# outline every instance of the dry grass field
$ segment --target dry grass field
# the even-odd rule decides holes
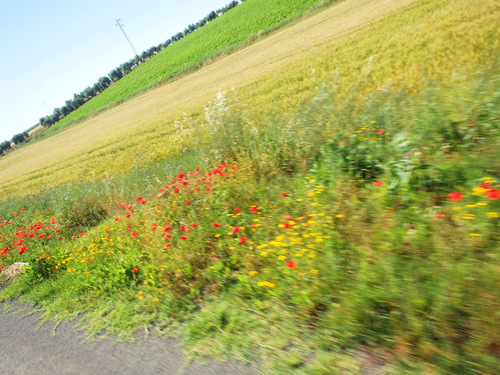
[[[192,141],[188,136],[181,140],[174,124],[187,116],[193,124],[203,120],[204,108],[221,91],[235,90],[236,96],[252,113],[256,126],[263,126],[273,112],[291,108],[310,96],[322,82],[336,82],[341,99],[347,97],[355,84],[359,94],[373,89],[406,87],[418,91],[423,82],[434,76],[442,76],[453,70],[469,71],[496,58],[499,45],[499,3],[495,0],[488,0],[473,4],[466,0],[347,0],[229,56],[220,59],[196,72],[139,96],[52,137],[26,146],[0,159],[0,198],[20,196],[67,183],[99,178],[128,171],[150,161],[159,160],[178,153]]]

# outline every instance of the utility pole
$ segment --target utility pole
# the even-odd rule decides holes
[[[124,35],[126,39],[133,51],[136,57],[138,57],[138,54],[135,48],[130,40],[127,35],[123,28],[123,26],[120,22],[120,19],[116,19],[117,23],[116,22],[116,26],[119,26]]]

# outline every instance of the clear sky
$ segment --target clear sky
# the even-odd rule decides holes
[[[178,32],[182,32],[189,24],[197,22],[213,10],[217,10],[228,4],[230,0],[90,0],[83,1],[52,0],[0,0],[0,143],[36,124],[40,117],[52,114],[54,108],[63,106],[65,101],[73,98],[73,93],[79,93],[118,66],[134,57],[134,53],[116,23],[116,19],[120,19],[129,38],[139,53],[163,42]]]

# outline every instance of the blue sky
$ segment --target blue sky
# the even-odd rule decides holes
[[[11,139],[13,135],[26,130],[38,122],[39,118],[51,114],[55,107],[60,107],[76,93],[80,93],[83,89],[94,84],[98,79],[135,55],[116,23],[116,19],[120,19],[128,36],[139,53],[166,40],[192,23],[196,23],[210,12],[228,4],[231,0],[142,0],[90,0],[84,1],[50,0],[46,1],[32,0],[13,1],[9,0],[0,0],[0,142]]]

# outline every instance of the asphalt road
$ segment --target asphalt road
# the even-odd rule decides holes
[[[255,375],[256,371],[251,367],[233,361],[225,362],[200,362],[196,361],[185,367],[186,362],[178,347],[178,341],[171,339],[166,340],[158,337],[140,337],[133,343],[124,342],[116,343],[108,339],[97,339],[93,341],[85,341],[79,338],[82,334],[73,329],[75,322],[62,322],[53,334],[55,323],[46,323],[40,326],[39,317],[35,314],[26,317],[26,312],[16,314],[7,310],[0,303],[0,375],[7,375],[122,375],[132,374],[137,375],[178,375]]]

